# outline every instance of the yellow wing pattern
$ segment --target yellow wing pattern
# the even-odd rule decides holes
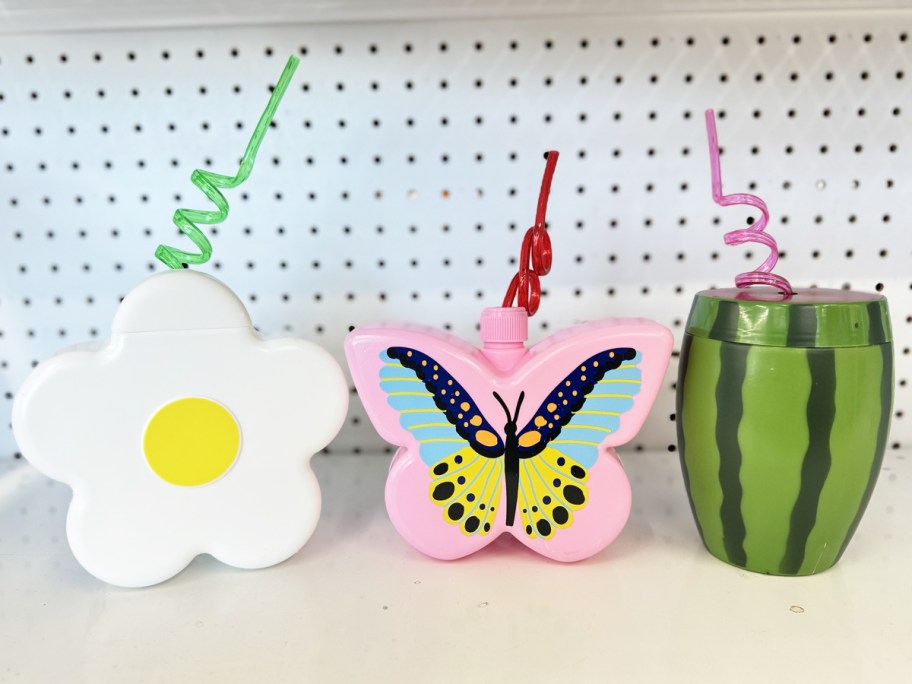
[[[429,490],[431,501],[444,508],[444,519],[451,524],[458,524],[466,535],[486,534],[490,531],[500,499],[500,493],[503,470],[503,459],[483,457],[467,445],[438,461],[431,469],[432,479]]]
[[[524,530],[528,536],[547,539],[552,537],[556,529],[569,527],[573,521],[573,512],[582,509],[588,500],[588,489],[586,485],[589,475],[587,470],[578,463],[556,449],[546,448],[536,456],[520,460],[520,469],[517,505]]]

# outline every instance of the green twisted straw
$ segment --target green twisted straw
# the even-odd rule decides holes
[[[173,222],[193,243],[200,250],[200,254],[190,253],[167,245],[159,245],[155,252],[155,257],[172,269],[183,268],[190,264],[204,264],[210,259],[212,252],[211,242],[196,224],[219,224],[227,218],[230,205],[218,188],[235,188],[246,180],[251,173],[258,150],[299,62],[295,56],[290,56],[264,111],[260,118],[247,146],[236,175],[232,177],[198,169],[191,173],[191,182],[199,188],[217,208],[217,212],[179,208],[173,215]]]

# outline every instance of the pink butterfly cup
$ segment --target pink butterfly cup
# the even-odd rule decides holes
[[[631,487],[614,447],[629,441],[640,429],[656,397],[670,357],[673,337],[668,329],[650,320],[635,318],[609,319],[573,326],[528,348],[528,302],[525,308],[508,306],[484,309],[481,318],[481,349],[442,331],[426,327],[381,325],[357,328],[346,337],[345,352],[355,384],[372,423],[385,440],[399,446],[388,475],[385,496],[389,517],[402,537],[421,552],[439,559],[456,559],[477,551],[505,532],[544,556],[561,561],[579,561],[604,549],[623,529],[631,508]],[[541,202],[539,227],[544,234],[544,213]]]

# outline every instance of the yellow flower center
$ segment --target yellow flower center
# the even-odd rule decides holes
[[[232,466],[238,455],[240,443],[240,430],[236,420],[226,408],[212,400],[201,398],[184,398],[172,402],[159,409],[148,422],[143,437],[143,448],[147,461],[154,472],[166,482],[181,486],[198,486],[218,479]]]

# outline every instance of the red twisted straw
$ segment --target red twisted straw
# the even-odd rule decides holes
[[[534,225],[527,230],[522,243],[519,269],[511,281],[503,301],[502,307],[511,307],[515,297],[519,307],[525,308],[529,316],[535,315],[539,307],[541,295],[540,276],[546,275],[550,270],[552,262],[552,252],[550,238],[545,227],[545,219],[551,184],[559,154],[557,151],[549,151],[546,155],[546,164],[539,197]]]
[[[713,109],[706,109],[705,117],[709,146],[709,151],[712,181],[712,196],[714,201],[721,206],[744,204],[757,208],[761,213],[762,217],[748,228],[731,231],[724,235],[724,242],[728,245],[736,245],[753,242],[765,245],[770,249],[770,256],[754,271],[738,274],[735,279],[736,286],[740,288],[755,284],[763,284],[775,286],[788,296],[794,295],[792,287],[786,279],[771,272],[778,261],[778,248],[775,239],[764,231],[769,221],[769,211],[764,201],[754,195],[742,193],[722,195],[722,187],[718,140]]]

